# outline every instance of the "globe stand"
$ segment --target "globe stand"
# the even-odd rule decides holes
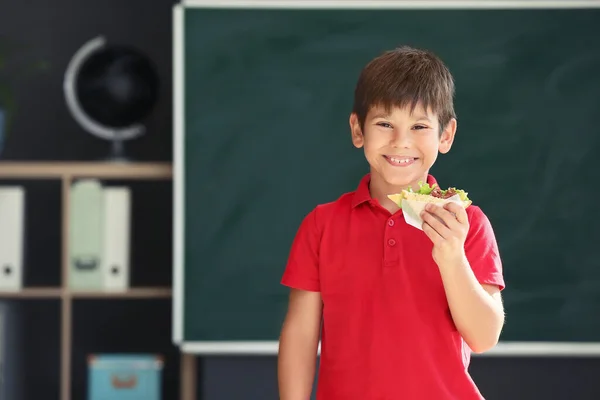
[[[105,159],[105,161],[116,162],[130,162],[131,160],[125,156],[124,145],[124,140],[115,139],[111,141],[110,151],[109,155]]]

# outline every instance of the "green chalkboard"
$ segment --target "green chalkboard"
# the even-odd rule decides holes
[[[177,145],[181,152],[182,226],[180,324],[183,343],[277,341],[289,292],[279,284],[294,235],[303,217],[318,203],[335,200],[343,192],[354,190],[368,167],[361,151],[352,148],[348,123],[354,86],[361,68],[380,52],[404,44],[431,49],[444,59],[455,76],[457,87],[458,134],[453,151],[441,157],[432,172],[442,184],[465,187],[474,201],[486,212],[495,228],[503,259],[507,284],[504,294],[507,319],[503,341],[600,341],[600,231],[598,227],[600,192],[600,128],[600,12],[596,10],[456,10],[230,9],[188,8],[183,11],[182,50],[181,135]]]

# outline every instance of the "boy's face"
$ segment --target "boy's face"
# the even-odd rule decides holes
[[[425,182],[430,168],[436,160],[438,153],[447,153],[450,149],[453,142],[456,129],[456,120],[452,119],[440,134],[440,128],[437,116],[430,110],[426,110],[419,104],[411,114],[410,107],[400,108],[394,107],[388,112],[382,107],[372,107],[366,117],[363,130],[361,130],[356,114],[351,114],[350,123],[353,143],[356,148],[364,148],[365,156],[370,165],[372,181],[380,186],[379,190],[396,191],[402,188],[412,187],[416,189],[419,181]]]

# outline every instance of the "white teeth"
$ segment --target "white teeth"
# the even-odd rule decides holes
[[[404,159],[398,159],[391,157],[390,156],[391,161],[398,163],[407,163],[413,159],[408,158]]]

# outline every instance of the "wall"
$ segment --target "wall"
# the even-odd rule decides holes
[[[8,140],[2,159],[69,160],[91,160],[101,158],[106,154],[109,144],[84,132],[70,116],[65,105],[62,89],[63,76],[68,63],[74,52],[87,41],[103,34],[109,42],[132,45],[147,54],[155,63],[161,78],[161,99],[153,115],[147,120],[148,134],[125,147],[138,160],[169,160],[171,156],[171,37],[171,8],[174,1],[165,0],[143,1],[60,0],[49,2],[42,0],[32,0],[25,2],[0,2],[0,35],[24,47],[18,54],[19,60],[18,66],[28,65],[33,61],[47,61],[50,68],[44,73],[34,73],[14,79],[16,74],[11,74],[12,86],[17,94],[16,101],[19,105],[19,112],[14,121],[13,134]]]

